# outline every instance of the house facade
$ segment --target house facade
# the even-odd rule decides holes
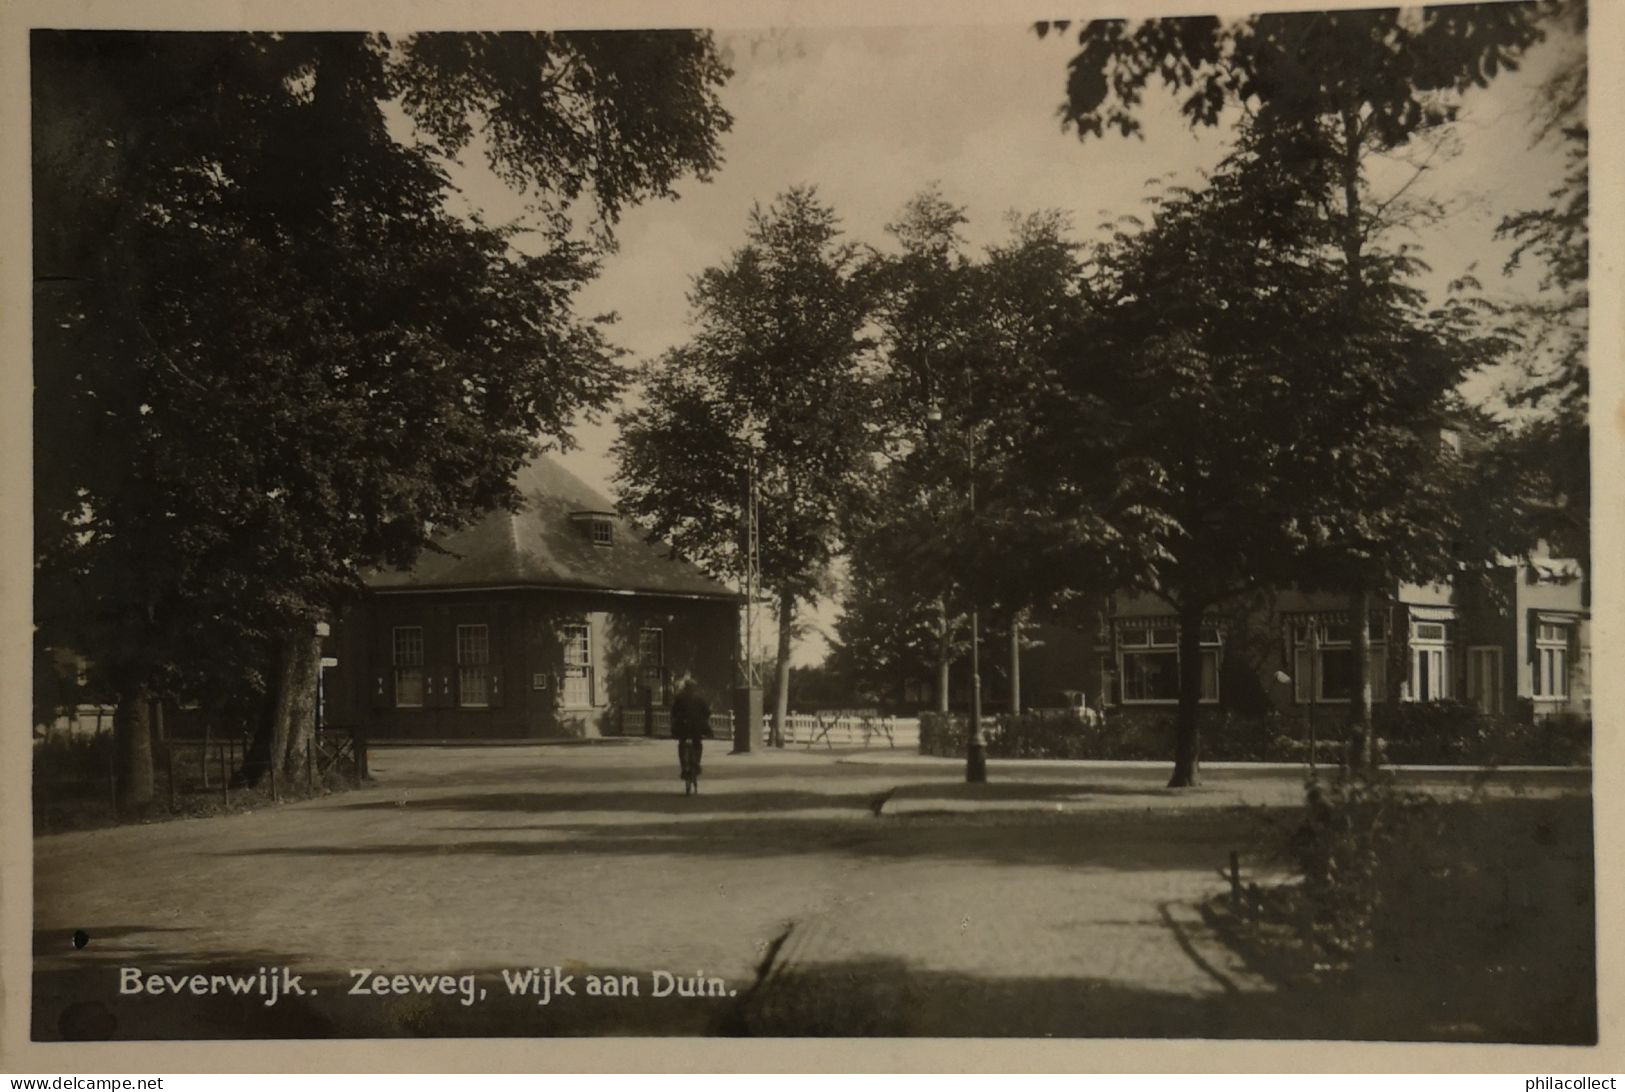
[[[1461,701],[1486,713],[1544,718],[1560,714],[1590,715],[1590,618],[1580,566],[1572,560],[1538,557],[1528,561],[1508,562],[1468,579],[1429,585],[1398,584],[1376,599],[1370,621],[1373,702]],[[1356,673],[1349,596],[1270,588],[1211,611],[1201,636],[1202,703],[1246,714],[1350,703]],[[1090,702],[1125,711],[1177,705],[1179,669],[1178,622],[1167,602],[1150,593],[1119,593],[1111,598],[1094,647],[1099,676]]]
[[[338,663],[324,671],[324,717],[330,723],[357,726],[373,739],[585,738],[645,733],[645,711],[667,707],[677,684],[691,677],[715,710],[728,709],[735,675],[739,597],[614,511],[610,502],[546,455],[523,468],[515,482],[524,500],[518,512],[495,511],[469,527],[438,540],[410,570],[380,572],[368,579],[366,594],[335,626],[330,649]]]

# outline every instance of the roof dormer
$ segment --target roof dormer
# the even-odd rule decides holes
[[[582,533],[587,536],[594,545],[600,547],[611,547],[614,542],[614,512],[605,510],[584,510],[571,513],[570,519]]]

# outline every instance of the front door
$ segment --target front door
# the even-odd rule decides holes
[[[1498,646],[1474,646],[1468,650],[1468,698],[1481,713],[1500,713],[1502,709],[1502,649]]]

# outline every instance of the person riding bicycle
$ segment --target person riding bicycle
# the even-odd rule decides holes
[[[685,783],[698,783],[704,738],[709,734],[710,707],[698,691],[692,679],[684,681],[671,705],[671,729],[673,738],[677,740],[681,775]]]

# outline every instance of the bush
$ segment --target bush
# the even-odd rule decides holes
[[[1306,787],[1306,812],[1288,839],[1288,849],[1303,877],[1306,938],[1333,959],[1344,963],[1370,950],[1393,923],[1386,915],[1402,912],[1416,886],[1415,875],[1432,871],[1434,857],[1450,855],[1443,841],[1438,802],[1425,794],[1399,789],[1388,776],[1363,774],[1343,769],[1328,778],[1311,778]]]
[[[1437,797],[1401,788],[1389,776],[1338,772],[1328,778],[1309,780],[1303,809],[1288,828],[1284,846],[1301,879],[1281,886],[1248,888],[1242,900],[1220,896],[1205,907],[1206,917],[1262,972],[1297,989],[1325,988],[1299,995],[1305,1004],[1340,1013],[1331,1023],[1354,1038],[1458,1038],[1497,1042],[1596,1043],[1595,909],[1590,799],[1584,794],[1485,794]]]
[[[964,755],[968,723],[965,718],[950,714],[921,712],[918,717],[919,729],[919,754],[939,757],[959,757]]]
[[[1535,721],[1526,712],[1518,716],[1487,716],[1462,702],[1434,702],[1375,707],[1374,720],[1383,762],[1395,764],[1487,765],[1522,764],[1584,765],[1590,758],[1591,721],[1567,714]],[[995,758],[1170,760],[1173,752],[1174,713],[1164,708],[1114,709],[1098,720],[1086,720],[1069,712],[1034,712],[1015,716],[1001,714],[984,719],[987,754]],[[1236,715],[1223,708],[1205,707],[1198,712],[1203,760],[1305,762],[1308,756],[1308,726],[1302,717]],[[920,754],[958,758],[964,754],[969,719],[961,714],[920,713]],[[1333,767],[1345,758],[1350,733],[1341,716],[1328,712],[1317,722],[1316,760]]]
[[[105,784],[113,759],[113,735],[110,731],[91,734],[77,735],[57,733],[35,742],[33,750],[34,778],[38,781],[81,781]]]
[[[1001,758],[1120,759],[1160,760],[1172,753],[1172,718],[1154,720],[1127,717],[1087,720],[1071,712],[1057,712],[1032,712],[1019,715],[1001,714],[985,718],[983,728],[988,757]],[[920,753],[944,757],[958,757],[964,754],[969,722],[964,715],[920,714]]]
[[[1373,712],[1374,727],[1383,744],[1384,761],[1397,764],[1469,764],[1476,765],[1531,764],[1582,765],[1589,760],[1591,732],[1590,719],[1567,714],[1536,720],[1527,705],[1514,716],[1483,714],[1467,703],[1450,701],[1377,706]]]

